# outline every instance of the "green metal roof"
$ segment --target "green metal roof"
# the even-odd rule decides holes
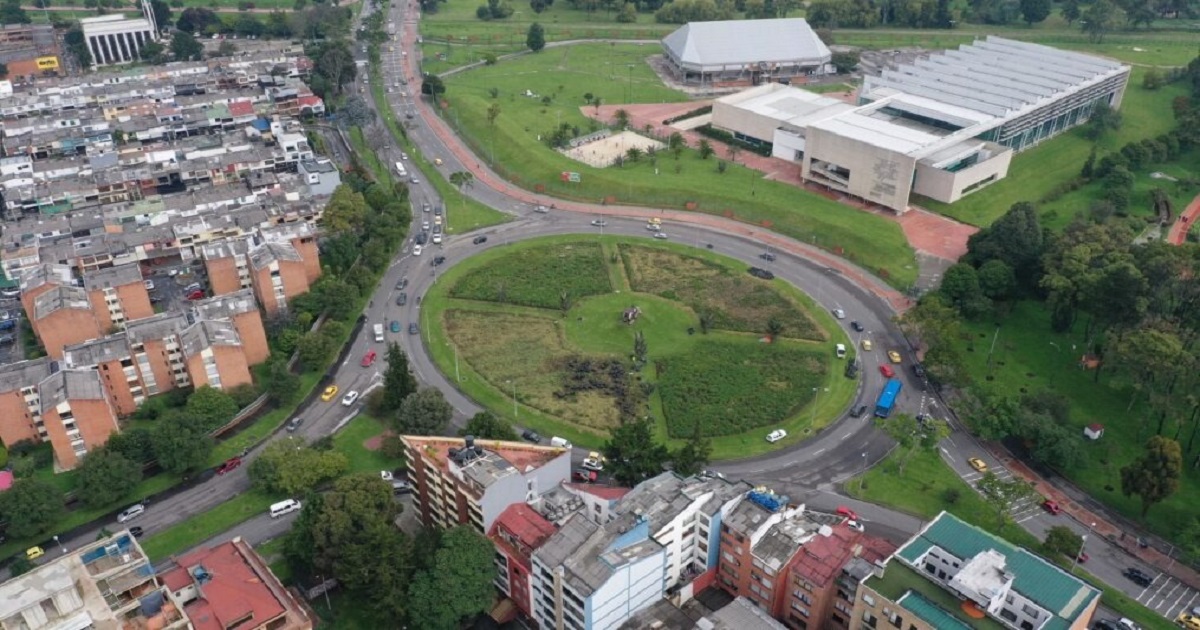
[[[896,552],[896,556],[912,566],[934,545],[965,561],[991,548],[1005,556],[1007,570],[1014,575],[1013,588],[1027,598],[1067,621],[1072,621],[1089,606],[1092,601],[1100,596],[1100,592],[1024,548],[1017,547],[950,514],[943,512],[926,526],[924,530]],[[1052,623],[1046,628],[1069,626]]]
[[[915,591],[909,591],[896,603],[915,614],[920,618],[939,630],[957,629],[968,630],[972,628],[955,618],[942,608]]]

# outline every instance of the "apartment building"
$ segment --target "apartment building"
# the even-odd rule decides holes
[[[46,292],[57,287],[78,286],[70,267],[66,265],[49,263],[37,263],[23,268],[6,268],[8,277],[18,279],[21,292],[20,299],[23,309],[27,315],[31,315],[35,310],[36,299]]]
[[[303,263],[307,281],[311,286],[321,275],[322,271],[319,256],[319,248],[317,240],[317,232],[312,223],[304,222],[291,222],[260,229],[258,239],[265,242],[288,242],[300,257]]]
[[[192,302],[193,320],[231,321],[241,342],[248,365],[253,366],[266,361],[271,354],[261,314],[251,289],[243,289],[238,291]]]
[[[1004,628],[1085,630],[1099,605],[1101,592],[1043,558],[942,511],[860,584],[851,619],[851,628],[874,628],[884,625],[921,630],[940,630],[946,628]]]
[[[204,264],[212,294],[216,296],[220,296],[249,289],[253,286],[250,273],[247,241],[240,239],[227,239],[219,242],[203,245],[200,250],[200,256]]]
[[[49,356],[55,359],[61,359],[64,347],[84,340],[100,338],[106,332],[100,328],[87,292],[82,288],[74,286],[55,286],[41,293],[34,301],[34,309],[28,313],[29,322]]]
[[[298,251],[290,243],[266,242],[251,250],[249,254],[252,284],[256,298],[269,316],[287,310],[289,299],[307,292],[309,288],[308,275],[303,259]]]
[[[194,387],[208,386],[217,389],[231,389],[252,383],[248,362],[240,339],[231,321],[220,321],[202,320],[193,324],[180,334],[180,341],[187,370]]]
[[[402,436],[409,468],[409,478],[414,488],[413,496],[414,506],[425,526],[449,528],[462,524],[470,524],[480,533],[486,535],[494,522],[506,508],[514,504],[529,502],[568,479],[570,472],[570,451],[566,449],[515,442],[429,436]]]
[[[93,370],[61,370],[51,374],[38,385],[41,419],[45,427],[46,437],[52,445],[58,465],[67,470],[74,468],[88,451],[105,443],[111,434],[119,431],[116,412],[105,390],[98,372]]]
[[[664,600],[644,609],[631,617],[620,629],[624,630],[668,629],[678,630],[786,630],[786,626],[771,618],[769,614],[743,597],[737,597],[719,609],[699,617],[692,611],[685,611]]]
[[[119,417],[125,417],[133,413],[146,399],[145,389],[128,341],[128,336],[123,332],[99,339],[65,347],[62,362],[63,369],[84,370],[96,370],[100,376],[103,387]]]
[[[242,630],[312,630],[315,621],[306,614],[306,610],[280,582],[259,554],[244,540],[238,537],[230,541],[172,559],[171,566],[159,572],[165,589],[182,608],[183,613],[195,630],[223,630],[231,628]]]
[[[182,630],[191,626],[181,604],[163,584],[137,540],[126,530],[83,546],[0,585],[0,628],[154,628],[158,630]]]
[[[0,440],[7,446],[26,440],[37,442],[47,437],[44,425],[41,419],[41,408],[38,385],[49,377],[57,367],[47,356],[38,359],[0,365]]]
[[[180,387],[189,387],[192,383],[178,335],[189,326],[187,318],[183,313],[172,312],[128,322],[125,332],[147,395],[151,396]]]
[[[87,292],[98,327],[103,331],[124,330],[125,321],[153,316],[154,311],[149,299],[149,294],[139,266],[134,263],[90,271],[83,275],[83,286]]]
[[[508,621],[518,612],[527,617],[531,616],[531,593],[530,574],[532,570],[532,554],[556,531],[556,527],[530,506],[523,503],[516,503],[505,509],[489,529],[488,537],[496,547],[495,561],[497,573],[494,583],[510,604],[510,609],[502,609],[493,615],[497,620]]]

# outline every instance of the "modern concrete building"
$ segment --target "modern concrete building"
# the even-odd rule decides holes
[[[153,315],[154,311],[149,299],[149,294],[139,267],[135,262],[88,272],[83,275],[83,283],[99,327],[101,331],[124,330],[126,320],[146,318]]]
[[[425,526],[448,528],[468,523],[485,536],[498,516],[511,505],[533,501],[540,495],[567,480],[570,474],[570,453],[568,449],[513,442],[417,436],[403,436],[415,508]]]
[[[900,212],[906,211],[914,194],[948,204],[1005,177],[1013,154],[1087,121],[1097,106],[1119,107],[1130,68],[1102,58],[989,36],[985,39],[865,79],[857,106],[781,85],[765,85],[714,101],[712,125],[748,142],[771,147],[772,156],[801,164],[803,180]]]
[[[111,434],[119,431],[116,412],[105,391],[98,372],[91,370],[61,370],[50,375],[38,385],[41,419],[44,425],[47,439],[52,444],[58,467],[68,470],[74,468],[88,451],[105,443]]]
[[[178,602],[194,630],[312,630],[315,621],[307,615],[306,610],[281,583],[258,553],[238,536],[231,541],[172,559],[171,565],[161,571],[161,580],[173,599]]]
[[[180,630],[192,627],[179,601],[159,580],[158,575],[135,538],[127,530],[89,544],[0,584],[0,628],[95,628],[99,629],[152,628],[159,630]],[[195,626],[207,629],[214,626]]]
[[[330,159],[314,159],[312,160],[300,160],[297,164],[297,169],[308,189],[309,194],[315,196],[331,195],[341,182],[339,171]]]
[[[191,309],[195,320],[231,321],[240,339],[247,363],[251,366],[257,365],[267,360],[271,354],[261,315],[251,289],[243,289],[238,291],[192,302]]]
[[[215,389],[231,389],[252,383],[248,362],[236,329],[231,321],[220,321],[205,320],[196,322],[181,333],[180,338],[183,354],[192,385],[198,388],[206,385]]]
[[[144,10],[143,14],[151,17],[129,18],[116,14],[80,19],[85,41],[96,67],[101,66],[130,63],[141,60],[141,50],[147,43],[157,41],[159,36],[153,22],[153,10]],[[148,0],[144,4],[148,9]]]
[[[872,627],[885,625],[922,630],[941,630],[947,628],[1010,628],[1080,630],[1087,628],[1100,602],[1100,592],[1047,560],[943,512],[895,552],[875,573],[860,584],[851,618]]]
[[[775,19],[690,22],[662,39],[664,57],[679,80],[684,83],[712,86],[751,85],[774,81],[784,81],[833,72],[831,52],[803,18],[781,18]]]

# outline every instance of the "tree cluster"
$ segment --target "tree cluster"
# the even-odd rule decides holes
[[[510,4],[502,0],[487,0],[486,4],[481,5],[477,8],[476,13],[477,18],[488,21],[508,18],[513,14],[514,10]]]
[[[331,450],[322,450],[306,445],[302,439],[288,438],[271,443],[254,461],[249,468],[249,476],[255,487],[269,493],[295,496],[340,477],[349,469],[349,461],[343,453]]]
[[[814,28],[871,28],[876,26],[921,28],[930,29],[949,29],[953,27],[955,14],[950,0],[890,0],[879,2],[868,0],[853,0],[847,3],[834,0],[817,0],[809,5],[807,19]]]
[[[655,13],[656,22],[670,24],[683,24],[695,21],[733,20],[736,8],[731,0],[675,0],[661,6]]]

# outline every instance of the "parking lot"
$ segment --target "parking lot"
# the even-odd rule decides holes
[[[154,288],[148,291],[156,312],[179,311],[185,311],[188,305],[187,295],[184,290],[197,283],[205,294],[209,296],[207,276],[203,264],[198,261],[194,261],[190,264],[185,263],[156,269],[145,277],[154,283]]]
[[[0,364],[14,363],[23,360],[24,353],[21,341],[21,333],[25,323],[21,304],[17,298],[6,298],[0,297],[0,322],[14,321],[13,329],[0,330]],[[0,325],[6,327],[10,324],[0,324]]]

